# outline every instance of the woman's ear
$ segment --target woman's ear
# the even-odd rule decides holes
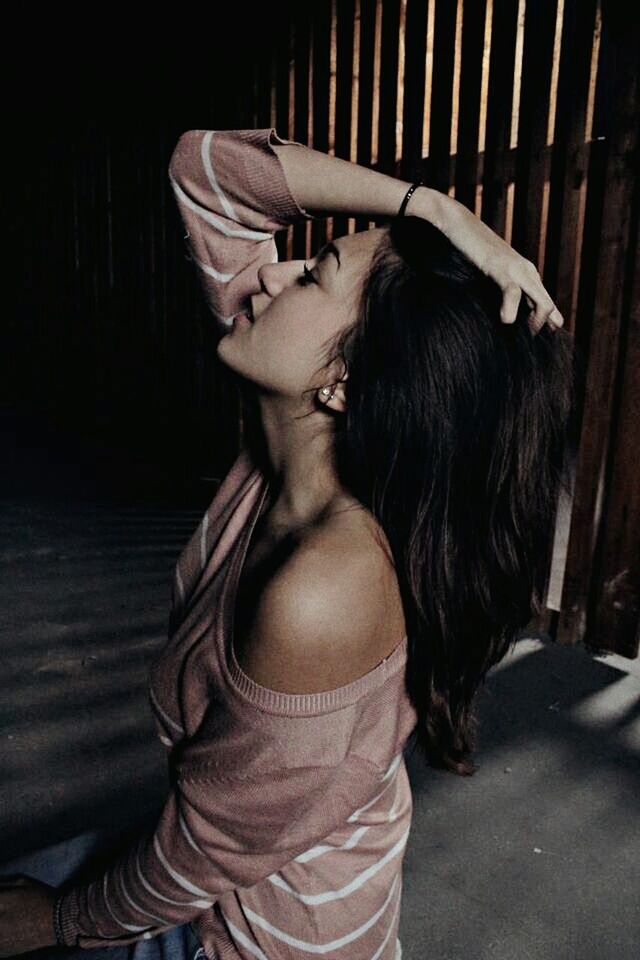
[[[317,391],[317,396],[323,406],[324,406],[343,413],[346,408],[346,395],[345,388],[342,382],[338,381],[337,383],[329,384],[324,386]]]
[[[331,387],[331,394],[333,394],[329,402],[332,408],[342,413],[346,411],[346,382],[348,378],[348,370],[345,358],[341,358],[342,371],[338,379]]]
[[[344,380],[337,383],[331,388],[333,396],[330,397],[327,401],[327,406],[342,413],[346,411],[346,390],[344,381],[348,378],[345,377]]]

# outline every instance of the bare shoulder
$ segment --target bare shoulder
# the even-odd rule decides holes
[[[284,566],[272,577],[262,590],[248,634],[243,637],[241,667],[255,682],[274,690],[293,693],[308,693],[334,689],[352,682],[370,671],[389,655],[404,636],[404,621],[395,572],[387,554],[376,538],[373,517],[361,515],[357,517],[344,515],[327,521],[301,543]]]

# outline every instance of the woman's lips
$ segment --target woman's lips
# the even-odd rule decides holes
[[[234,317],[234,325],[252,325],[252,321],[247,313],[243,312],[238,314]]]

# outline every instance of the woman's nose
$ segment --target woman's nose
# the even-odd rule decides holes
[[[266,293],[272,298],[276,296],[286,287],[290,285],[302,270],[304,261],[284,261],[278,263],[266,264],[259,268],[258,273],[258,278],[261,290]]]

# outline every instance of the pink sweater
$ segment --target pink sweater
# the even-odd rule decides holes
[[[395,960],[404,853],[411,825],[412,797],[402,750],[418,719],[404,686],[408,638],[403,638],[390,655],[367,674],[340,688],[312,694],[280,693],[256,684],[238,665],[232,644],[235,595],[250,538],[268,490],[268,481],[243,448],[176,564],[169,640],[150,670],[149,695],[161,741],[168,750],[171,789],[158,821],[99,878],[66,891],[61,900],[61,923],[66,945],[86,947],[130,944],[190,920],[209,957],[233,960],[301,960],[317,955],[332,960]],[[284,143],[273,130],[188,131],[178,139],[168,171],[208,304],[223,330],[254,286],[257,267],[277,259],[273,232],[310,216],[294,202],[272,143]]]

